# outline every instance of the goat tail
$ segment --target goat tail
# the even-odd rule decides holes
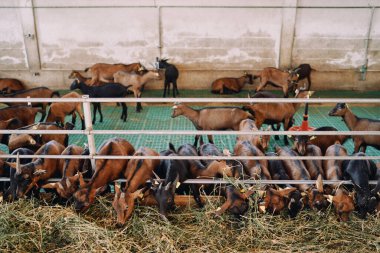
[[[86,72],[91,68],[89,67],[85,69],[84,72]]]

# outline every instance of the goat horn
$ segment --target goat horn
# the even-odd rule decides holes
[[[67,188],[70,188],[71,187],[71,183],[69,179],[70,178],[66,178],[66,184]],[[62,188],[63,188],[63,187],[62,186]]]
[[[38,169],[32,174],[37,176],[45,174],[47,171],[42,169]]]
[[[167,191],[169,190],[172,182],[170,182],[165,186],[164,190]]]
[[[87,187],[86,186],[87,184],[86,183],[83,178],[83,177],[82,173],[78,172],[79,176],[80,189],[81,188]]]
[[[115,190],[115,194],[118,195],[120,194],[120,184],[116,182],[115,182],[114,186]]]
[[[158,190],[159,191],[161,191],[162,187],[162,181],[159,185]]]
[[[153,171],[152,171],[154,175],[156,178],[156,179],[161,180],[161,178]]]

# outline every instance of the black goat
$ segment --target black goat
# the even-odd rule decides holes
[[[310,90],[311,86],[311,81],[310,77],[311,71],[315,70],[309,65],[311,64],[301,64],[293,70],[297,75],[298,73],[298,77],[296,82],[298,83],[299,81],[304,79],[307,78],[308,82],[308,86],[307,90]]]
[[[160,59],[156,56],[157,68],[160,69],[165,69],[165,73],[164,90],[163,97],[166,97],[166,90],[168,90],[168,96],[170,93],[170,83],[174,84],[173,85],[173,97],[177,97],[175,96],[180,94],[179,93],[177,86],[177,79],[179,75],[178,69],[177,69],[175,65],[168,63],[168,59]]]
[[[343,163],[343,175],[345,180],[351,180],[354,185],[356,192],[355,196],[356,208],[358,212],[358,216],[363,219],[366,218],[367,213],[371,213],[375,211],[377,202],[376,197],[377,194],[380,190],[380,180],[376,187],[371,192],[369,184],[369,180],[376,180],[377,165],[371,160],[344,160]],[[365,156],[365,153],[360,152],[353,155],[355,156]]]
[[[180,183],[192,177],[190,170],[191,164],[186,160],[176,160],[161,160],[160,165],[156,170],[157,175],[161,178],[165,178],[164,182],[161,182],[158,187],[153,187],[153,193],[156,200],[159,205],[160,210],[160,214],[164,217],[166,217],[168,209],[174,208],[174,198],[176,190]],[[193,195],[199,206],[202,206],[202,202],[200,200],[198,189],[190,186],[193,190]],[[160,155],[169,156],[175,156],[179,155],[170,149],[160,152]],[[187,191],[184,189],[177,189],[180,191]]]
[[[116,83],[109,83],[99,86],[89,86],[82,82],[77,79],[70,85],[70,90],[80,89],[83,94],[87,94],[92,98],[122,98],[127,96],[128,92],[128,88],[133,85],[126,86]],[[93,119],[92,123],[95,124],[96,118],[96,111],[99,110],[100,118],[100,122],[103,122],[103,116],[101,110],[101,105],[98,101],[97,103],[93,103]],[[122,107],[122,111],[121,118],[125,122],[127,118],[127,107],[125,102],[121,102]]]
[[[17,199],[16,191],[17,189],[17,183],[15,177],[16,171],[10,167],[7,163],[4,163],[4,172],[3,177],[8,177],[10,178],[10,182],[2,182],[1,188],[5,191],[4,192],[3,197],[5,201],[13,201]],[[18,148],[11,153],[11,155],[32,155],[35,153],[31,150],[26,148]],[[20,164],[26,164],[31,162],[33,158],[20,158]],[[16,158],[9,158],[5,161],[11,163],[16,162]]]

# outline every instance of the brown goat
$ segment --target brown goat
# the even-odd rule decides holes
[[[345,122],[348,128],[352,131],[380,131],[380,120],[369,119],[365,118],[360,118],[353,114],[353,113],[345,103],[339,103],[329,112],[329,116],[341,116]],[[380,136],[364,135],[362,136],[353,136],[354,146],[354,153],[360,152],[361,147],[364,154],[368,145],[380,150]]]
[[[52,140],[54,140],[66,147],[68,145],[68,141],[69,135],[67,134],[12,134],[9,139],[8,146],[9,150],[12,151],[18,148],[23,147],[27,147],[33,150],[37,149],[43,144],[45,144]],[[74,126],[70,123],[66,123],[64,127],[61,127],[54,123],[38,123],[23,127],[18,130],[72,130]]]
[[[4,94],[8,94],[23,90],[25,89],[24,85],[23,84],[20,80],[11,78],[0,78],[0,92],[2,92]]]
[[[327,208],[328,204],[327,200],[324,195],[324,193],[322,175],[319,175],[317,180],[316,183],[315,187],[309,188],[309,190],[307,192],[308,198],[308,202],[309,206],[311,209],[322,210],[326,208]]]
[[[342,180],[343,178],[342,168],[343,160],[338,160],[331,159],[327,160],[323,160],[323,164],[325,179],[328,180]],[[347,152],[345,148],[338,142],[335,143],[335,144],[329,147],[326,151],[325,156],[332,157],[347,156]],[[339,186],[339,184],[336,184],[332,186],[336,187],[335,188]]]
[[[309,173],[304,164],[301,160],[283,160],[283,163],[286,170],[286,172],[291,180],[310,180],[311,178]],[[292,150],[287,147],[282,148],[278,146],[275,147],[275,152],[280,156],[298,156],[296,152]],[[305,190],[309,189],[309,185],[305,184],[300,184],[296,187],[302,191],[307,191]]]
[[[243,106],[243,110],[249,111],[255,117],[255,121],[257,128],[260,128],[265,121],[269,121],[279,123],[283,123],[285,132],[290,128],[294,114],[295,114],[300,106],[300,103],[259,103]],[[306,98],[307,96],[311,96],[314,92],[304,91],[300,91],[299,93],[297,89],[295,98]],[[284,141],[287,146],[288,144],[288,140],[286,135],[284,135]]]
[[[326,196],[328,199],[328,201],[332,202],[334,206],[336,214],[338,215],[338,221],[342,221],[345,222],[349,220],[349,216],[351,212],[355,210],[355,207],[353,198],[345,189],[339,188],[338,188],[333,196],[330,195]]]
[[[129,159],[97,159],[95,173],[87,184],[80,178],[80,189],[73,194],[74,200],[74,207],[76,211],[82,212],[88,209],[95,199],[96,194],[98,189],[106,185],[112,181],[117,179],[121,176],[123,171],[126,167],[128,163]],[[117,138],[112,138],[104,142],[99,149],[98,155],[108,155],[123,156],[132,155],[134,152],[134,148],[129,142],[124,139],[115,137]]]
[[[239,125],[242,120],[247,119],[254,119],[250,113],[246,112],[239,108],[233,107],[208,107],[197,110],[191,108],[184,104],[176,104],[172,107],[173,111],[171,117],[174,118],[182,115],[190,120],[193,124],[197,130],[223,130],[232,129],[236,131],[239,130]],[[196,135],[195,139],[194,146],[197,146],[198,140],[201,135]],[[210,143],[213,143],[212,135],[208,135],[208,139]]]
[[[62,170],[63,174],[62,178],[59,182],[49,183],[42,186],[42,188],[49,189],[55,189],[60,197],[67,199],[69,199],[79,187],[79,178],[83,175],[79,172],[83,172],[83,165],[86,160],[80,159],[64,159],[63,169]],[[63,149],[62,155],[80,155],[84,152],[83,148],[76,145],[69,145],[64,151]]]
[[[250,142],[251,142],[251,144],[257,147],[262,151],[265,152],[267,149],[269,145],[270,137],[272,136],[268,135],[264,135],[262,136],[256,135],[238,135],[237,137],[237,141],[242,141],[246,140]],[[258,129],[254,121],[250,119],[245,119],[240,122],[239,127],[239,131],[258,131]],[[270,132],[271,128],[269,125],[266,130]]]
[[[228,77],[216,79],[212,84],[211,87],[211,92],[213,93],[226,94],[239,93],[246,83],[253,85],[253,79],[252,75],[245,72],[244,75],[238,78],[234,78]]]
[[[327,197],[328,201],[332,202],[335,208],[339,221],[349,221],[349,215],[354,209],[354,201],[352,196],[338,183],[331,186],[336,190],[332,190],[330,187],[324,190],[329,194],[333,194],[334,196],[329,195],[324,197]],[[325,173],[325,180],[343,180],[343,166],[344,160],[338,160],[330,159],[323,161],[323,165]],[[345,148],[336,140],[336,143],[328,148],[325,155],[330,157],[347,156],[347,152]]]
[[[271,178],[270,171],[269,173],[268,166],[268,161],[266,160],[241,160],[242,165],[243,163],[244,170],[247,175],[252,178],[259,179],[266,179],[270,180]],[[263,152],[258,148],[256,146],[252,145],[250,141],[243,140],[245,141],[238,141],[235,146],[234,149],[234,154],[237,156],[265,156]]]
[[[229,211],[236,216],[239,216],[244,214],[248,209],[248,199],[251,195],[255,193],[255,191],[251,189],[241,191],[233,186],[228,186],[225,190],[225,196],[226,200],[224,204],[222,206],[218,207],[214,213],[214,214],[218,216],[222,215],[225,211]]]
[[[153,172],[160,164],[160,160],[156,159],[134,159],[129,162],[125,171],[124,176],[127,180],[125,188],[121,194],[116,193],[115,198],[113,202],[113,206],[117,214],[117,223],[119,226],[124,225],[126,221],[130,218],[134,209],[135,200],[138,195],[142,190],[138,189],[145,185],[146,181],[152,178]],[[134,156],[160,156],[157,152],[149,148],[145,147],[141,147],[135,152]]]
[[[35,122],[35,118],[37,113],[41,113],[42,115],[43,111],[41,110],[42,109],[25,106],[11,106],[13,107],[8,107],[0,109],[0,121],[6,120],[14,118],[18,118],[22,123],[24,126],[32,124]]]
[[[141,63],[134,63],[126,65],[124,64],[115,64],[97,63],[88,68],[85,69],[85,72],[90,71],[92,76],[91,81],[88,85],[93,85],[99,82],[99,81],[106,82],[112,82],[114,77],[112,76],[118,71],[133,72],[137,73],[146,69],[145,68]]]
[[[272,214],[278,214],[283,210],[288,207],[289,207],[289,203],[290,195],[296,192],[298,188],[292,187],[278,190],[274,189],[270,186],[264,193],[263,191],[264,197],[264,204],[259,206],[259,211],[264,212],[266,212]]]
[[[135,99],[136,98],[141,98],[142,91],[146,83],[152,80],[157,80],[161,78],[159,72],[150,70],[145,73],[141,75],[134,73],[129,73],[125,71],[118,71],[113,75],[114,81],[115,83],[119,83],[127,87],[128,86],[132,85],[131,90],[133,91]],[[142,108],[141,103],[137,101],[136,112],[140,112]]]
[[[320,174],[323,178],[324,177],[324,173],[323,169],[322,162],[321,160],[304,160],[304,163],[309,173],[312,180],[316,180]],[[313,157],[316,156],[322,156],[322,153],[319,147],[315,145],[310,145],[312,144],[308,145],[307,144],[305,156]]]
[[[283,71],[279,69],[271,67],[267,67],[262,70],[259,74],[253,76],[254,79],[259,77],[260,79],[260,85],[256,88],[256,92],[257,92],[263,89],[267,84],[271,84],[271,85],[276,87],[281,88],[284,94],[284,97],[288,97],[288,94],[290,90],[294,89],[298,76],[294,71]]]
[[[20,165],[18,162],[14,163],[7,163],[10,167],[16,170],[16,175],[10,180],[15,180],[17,184],[17,194],[18,198],[22,197],[35,187],[39,188],[38,187],[51,177],[55,176],[62,175],[62,171],[63,159],[38,158],[33,158],[32,162],[25,164]],[[60,155],[64,149],[64,146],[53,140],[45,144],[40,148],[36,151],[35,155]]]
[[[310,143],[317,146],[321,149],[323,155],[326,152],[327,148],[334,144],[337,140],[338,141],[342,144],[346,143],[344,142],[350,137],[347,135],[333,135],[335,136],[329,135],[319,135],[314,138],[312,138],[310,139]],[[336,128],[332,127],[321,127],[314,130],[315,131],[338,131]]]
[[[8,130],[15,129],[22,127],[22,122],[17,118],[11,118],[11,119],[0,121],[0,129],[4,130],[5,129],[10,129]],[[0,143],[7,145],[8,145],[9,139],[10,134],[0,134]]]
[[[62,124],[60,125],[64,125],[65,116],[71,114],[72,116],[72,124],[75,125],[76,117],[76,113],[78,113],[80,118],[81,118],[82,130],[85,130],[84,115],[82,110],[82,106],[80,102],[56,102],[51,104],[46,121],[47,122],[56,122]],[[64,98],[81,98],[81,94],[80,96],[77,92],[71,92],[61,97]]]
[[[36,88],[30,89],[17,92],[10,94],[0,94],[0,99],[1,97],[8,98],[28,98],[26,97],[35,98],[51,98],[55,96],[60,97],[59,93],[57,91],[53,91],[50,89],[46,87],[38,87]],[[32,102],[31,105],[33,107],[41,107],[42,111],[42,114],[40,122],[41,122],[45,119],[46,113],[46,108],[49,103],[50,102]],[[3,102],[6,104],[10,106],[26,105],[26,102]]]
[[[77,79],[81,82],[83,82],[87,85],[91,85],[91,80],[92,80],[91,78],[87,78],[82,75],[77,71],[75,71],[73,70],[70,74],[68,78],[71,79]],[[95,83],[91,86],[99,86],[105,84],[105,82],[99,81]]]

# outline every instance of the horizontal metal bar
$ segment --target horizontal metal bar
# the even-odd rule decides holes
[[[285,6],[279,5],[254,5],[256,4],[248,5],[164,5],[151,4],[141,5],[127,5],[129,4],[121,5],[71,5],[69,4],[52,6],[52,5],[43,5],[38,4],[35,6],[25,6],[5,5],[0,7],[0,9],[30,9],[28,8],[37,9],[59,9],[63,8],[76,9],[93,9],[124,8],[158,8],[156,7],[165,8],[187,8],[191,9],[195,8],[206,9],[221,9],[238,9],[242,8],[247,9],[367,9],[372,8],[372,6],[356,5],[345,5],[341,6],[337,5],[329,6],[321,5],[317,5],[293,6],[289,5]],[[374,8],[378,8],[380,6],[373,6]]]
[[[110,159],[115,160],[122,159],[141,160],[139,159],[168,160],[379,160],[380,156],[177,156],[115,156],[111,155],[107,156],[103,155],[44,155],[20,155],[20,158],[34,158],[57,159]],[[0,154],[0,158],[17,158],[17,155],[4,154]]]
[[[132,135],[253,135],[251,136],[260,135],[317,135],[329,135],[334,136],[338,134],[341,135],[350,135],[354,136],[371,135],[380,135],[380,131],[312,131],[260,131],[262,130],[254,131],[228,131],[218,130],[220,131],[212,130],[154,130],[87,130],[17,130],[0,129],[0,134],[96,134],[109,134]]]
[[[5,102],[9,103],[16,102],[21,102],[25,103],[30,102],[95,102],[141,102],[162,103],[166,102],[171,103],[179,102],[188,103],[250,103],[252,102],[257,103],[306,103],[304,102],[313,103],[370,103],[368,104],[376,103],[380,103],[380,99],[376,98],[367,98],[365,99],[351,98],[284,98],[0,98],[0,103]]]
[[[231,184],[232,182],[235,184],[248,184],[252,185],[271,184],[291,184],[295,185],[304,184],[314,184],[317,182],[314,180],[235,180],[237,179],[229,180],[223,179],[217,178],[219,179],[190,179],[186,180],[181,184]],[[323,184],[329,185],[330,184],[352,184],[352,181],[348,180],[323,180]],[[50,182],[56,182],[61,181],[61,178],[52,178],[47,181]],[[6,182],[11,180],[6,177],[0,177],[0,182]],[[377,181],[373,180],[369,180],[369,184],[376,185]],[[126,179],[118,179],[114,182],[126,182]]]

